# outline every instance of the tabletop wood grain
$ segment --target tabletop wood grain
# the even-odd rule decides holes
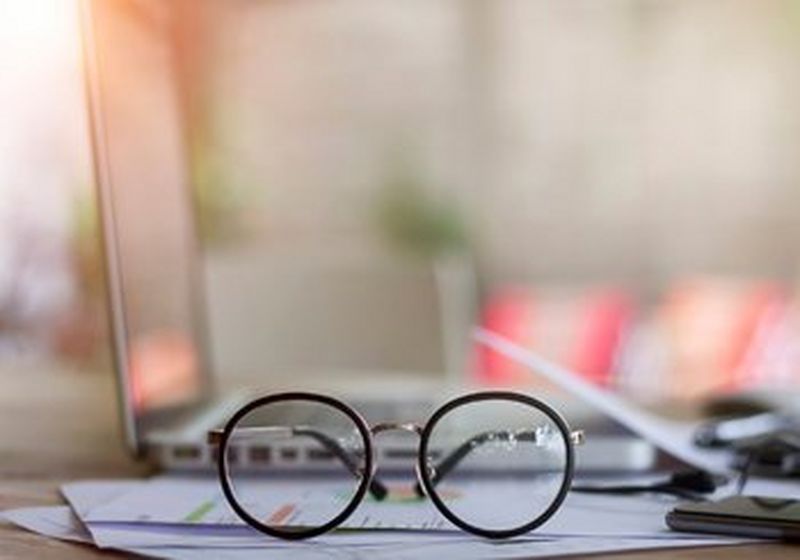
[[[62,503],[57,489],[62,483],[73,480],[95,478],[143,477],[151,473],[146,466],[135,462],[127,455],[121,444],[112,376],[109,372],[63,370],[50,364],[33,364],[0,368],[0,510],[17,507],[52,505]],[[104,558],[124,558],[123,554],[99,551],[90,547],[48,539],[0,522],[0,558],[75,559]],[[666,550],[593,556],[592,558],[636,560],[733,560],[758,558],[762,560],[786,560],[800,557],[800,547],[774,544],[753,546]]]

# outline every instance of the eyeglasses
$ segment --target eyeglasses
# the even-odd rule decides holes
[[[559,509],[571,485],[574,468],[574,447],[583,442],[583,432],[570,430],[565,420],[551,407],[532,397],[517,392],[492,391],[468,394],[451,400],[436,410],[424,425],[409,423],[382,423],[370,426],[356,410],[334,398],[320,394],[296,392],[269,395],[246,404],[233,415],[223,429],[209,433],[210,442],[217,444],[219,480],[225,497],[236,514],[247,524],[269,535],[285,539],[304,539],[325,533],[346,521],[369,492],[373,501],[387,501],[396,490],[376,474],[374,436],[394,430],[415,433],[420,439],[415,456],[416,484],[402,492],[408,499],[428,497],[444,518],[465,531],[488,538],[508,538],[532,531],[547,521]],[[275,480],[278,475],[294,475],[301,483],[282,486],[281,504],[273,503],[264,483]],[[396,445],[395,453],[409,455]]]

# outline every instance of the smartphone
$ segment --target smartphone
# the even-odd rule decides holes
[[[800,540],[800,500],[769,497],[735,496],[721,500],[680,504],[667,514],[666,522],[669,527],[678,531],[709,533],[751,537],[773,538],[787,540]]]

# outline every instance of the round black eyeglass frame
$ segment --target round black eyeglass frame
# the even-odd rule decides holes
[[[341,525],[358,507],[370,487],[375,471],[374,449],[370,427],[360,414],[342,401],[326,395],[304,392],[288,392],[265,396],[252,401],[240,408],[227,422],[218,441],[217,465],[220,484],[227,501],[238,516],[254,529],[271,536],[288,540],[302,540],[326,533]],[[426,422],[420,432],[417,471],[425,493],[444,517],[456,526],[467,532],[490,539],[503,539],[518,536],[532,531],[548,521],[560,507],[568,494],[574,474],[575,453],[570,429],[563,417],[547,404],[531,396],[511,391],[482,391],[461,396],[449,401],[437,409]],[[438,496],[425,459],[431,434],[436,425],[446,414],[459,407],[477,402],[489,400],[504,400],[528,405],[547,416],[556,426],[564,442],[566,458],[563,478],[558,493],[545,511],[528,523],[511,529],[495,530],[478,527],[464,521],[451,512],[443,500]],[[248,513],[238,502],[228,474],[227,450],[231,435],[241,419],[257,408],[285,401],[300,401],[313,402],[329,406],[341,412],[352,420],[362,438],[364,447],[364,473],[350,502],[339,514],[323,525],[300,530],[285,531],[266,525]]]

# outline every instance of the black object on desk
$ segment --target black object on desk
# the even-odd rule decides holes
[[[701,470],[676,471],[663,480],[641,484],[632,484],[628,483],[620,484],[585,485],[573,484],[571,491],[581,493],[628,495],[632,494],[653,493],[667,494],[694,501],[702,501],[706,495],[712,493],[721,485],[727,482],[726,479]]]
[[[667,514],[666,521],[670,528],[679,531],[706,533],[800,541],[800,501],[792,499],[738,496],[733,496],[722,500],[680,504]]]

